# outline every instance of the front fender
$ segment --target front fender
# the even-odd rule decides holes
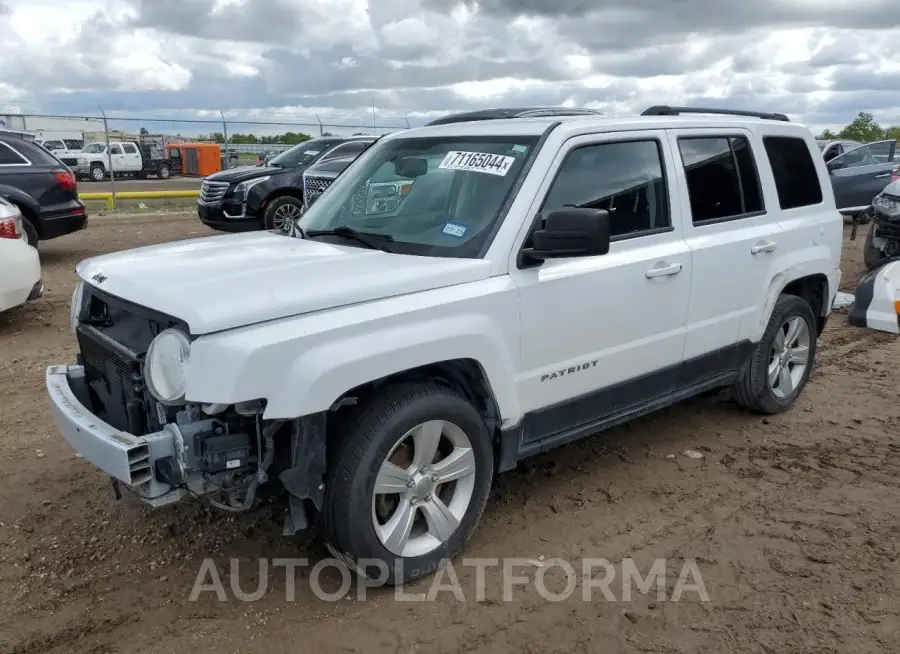
[[[519,406],[515,386],[519,343],[518,298],[515,286],[508,277],[496,277],[472,284],[460,285],[339,308],[199,337],[193,344],[187,376],[187,398],[190,402],[228,404],[260,399],[267,400],[265,419],[292,419],[328,410],[343,394],[359,386],[396,373],[449,360],[474,360],[481,368],[504,423],[518,420]]]
[[[508,345],[501,331],[484,316],[464,315],[394,327],[325,343],[306,352],[292,364],[269,397],[265,418],[274,419],[301,416],[327,410],[345,392],[360,385],[403,371],[443,361],[458,359],[473,359],[479,364],[487,380],[502,417],[518,415],[518,406],[513,384],[514,370]]]

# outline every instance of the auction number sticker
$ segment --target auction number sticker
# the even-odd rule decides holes
[[[438,168],[456,170],[480,172],[500,176],[506,176],[515,160],[513,157],[488,153],[459,151],[449,151]]]

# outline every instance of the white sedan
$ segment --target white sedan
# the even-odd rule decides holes
[[[40,298],[43,293],[43,288],[38,251],[27,243],[23,236],[22,217],[18,209],[0,196],[0,313],[29,301]]]

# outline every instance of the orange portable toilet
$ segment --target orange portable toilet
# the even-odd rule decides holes
[[[195,142],[197,143],[186,143],[170,144],[166,146],[168,155],[172,163],[173,169],[178,171],[185,176],[194,176],[205,177],[222,169],[221,154],[221,147],[215,143]]]

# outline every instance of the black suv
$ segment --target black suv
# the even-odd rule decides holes
[[[85,206],[78,198],[76,179],[72,171],[50,152],[35,142],[32,135],[21,132],[0,130],[0,194],[18,207],[23,216],[23,225],[26,241],[36,248],[39,241],[58,237],[86,228],[88,218]]]
[[[303,209],[303,172],[317,162],[333,159],[358,156],[377,140],[378,136],[354,136],[350,137],[325,137],[313,139],[297,145],[269,159],[267,163],[242,167],[214,173],[203,180],[198,205],[198,217],[207,226],[222,231],[232,232],[262,229],[283,229],[298,218]]]

